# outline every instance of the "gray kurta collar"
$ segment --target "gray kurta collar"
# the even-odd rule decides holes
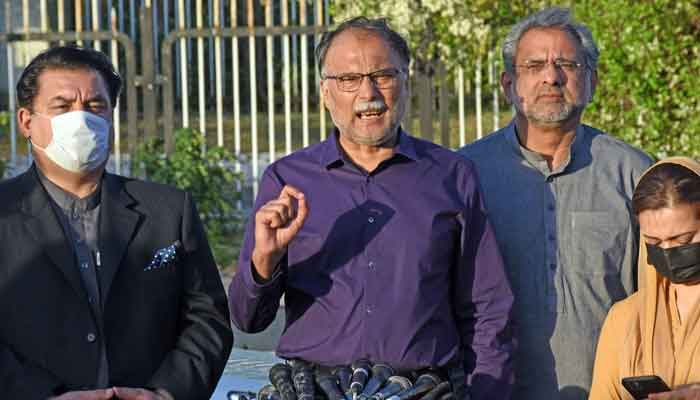
[[[505,137],[517,155],[523,158],[528,164],[542,173],[543,175],[548,176],[563,173],[572,163],[574,157],[583,140],[585,134],[585,130],[582,124],[577,125],[574,139],[570,147],[568,159],[554,171],[550,170],[544,157],[540,154],[530,150],[521,145],[518,138],[514,120],[505,128]]]
[[[49,180],[38,167],[37,172],[41,182],[52,200],[69,215],[76,213],[79,214],[83,214],[88,211],[94,210],[100,203],[101,183],[101,179],[98,183],[96,190],[84,198],[79,198],[61,188]]]

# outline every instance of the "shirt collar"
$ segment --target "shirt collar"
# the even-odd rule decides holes
[[[329,136],[321,145],[321,149],[320,162],[324,167],[328,169],[346,162],[340,146],[339,139],[340,134],[337,128],[334,128]],[[415,139],[408,134],[399,126],[398,140],[395,147],[394,156],[400,155],[414,161],[418,159],[415,146]]]
[[[101,184],[102,180],[98,181],[97,188],[90,194],[82,199],[66,191],[51,181],[43,173],[39,168],[36,168],[40,180],[52,200],[62,209],[67,211],[83,213],[87,211],[94,210],[100,203]]]
[[[510,124],[505,128],[505,136],[512,148],[516,153],[538,169],[541,169],[537,166],[543,163],[548,171],[545,159],[538,153],[529,150],[520,144],[516,131],[515,120],[512,120]],[[555,171],[551,171],[551,173],[561,173],[570,165],[574,159],[575,155],[582,144],[585,133],[584,125],[578,123],[576,130],[574,139],[569,148],[569,159]]]

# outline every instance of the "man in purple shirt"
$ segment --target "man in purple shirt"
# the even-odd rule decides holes
[[[238,270],[229,289],[233,323],[244,332],[260,332],[272,322],[283,293],[286,301],[286,326],[276,353],[283,358],[299,358],[325,366],[346,365],[360,358],[386,363],[399,370],[415,370],[430,367],[464,371],[462,383],[472,399],[508,399],[511,391],[513,342],[509,318],[513,300],[497,245],[482,200],[473,164],[448,150],[408,135],[400,127],[407,99],[409,54],[406,42],[383,21],[360,17],[347,21],[324,35],[316,50],[323,98],[337,128],[328,140],[294,153],[272,164],[264,173],[255,206],[255,216],[248,224]]]

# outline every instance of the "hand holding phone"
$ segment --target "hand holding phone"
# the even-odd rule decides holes
[[[648,398],[649,394],[666,392],[671,390],[665,382],[659,377],[655,375],[648,375],[646,376],[642,376],[628,377],[621,380],[623,387],[633,396],[635,400],[643,400]]]

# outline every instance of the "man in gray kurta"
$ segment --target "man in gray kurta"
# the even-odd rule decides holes
[[[486,202],[515,296],[515,317],[518,340],[515,399],[587,399],[599,330],[610,306],[636,290],[637,229],[631,216],[630,203],[635,181],[651,161],[646,154],[598,130],[580,123],[583,110],[592,98],[598,80],[597,69],[598,50],[588,29],[572,21],[568,10],[550,8],[532,15],[514,26],[503,44],[504,70],[501,82],[507,98],[515,107],[516,116],[508,126],[460,150],[462,154],[473,160],[480,175]]]

